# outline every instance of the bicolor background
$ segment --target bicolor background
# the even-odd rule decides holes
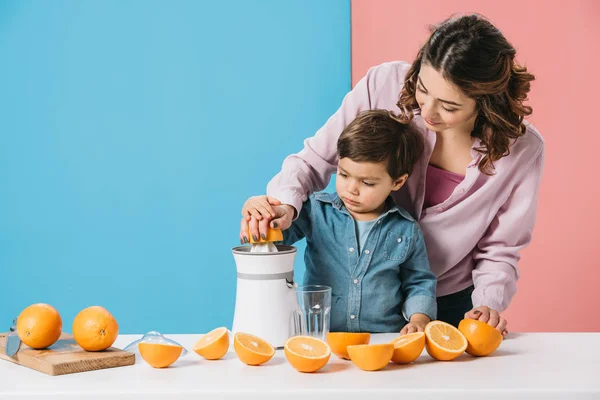
[[[599,141],[597,131],[600,48],[600,5],[593,0],[565,1],[506,0],[502,3],[467,0],[409,2],[404,0],[176,1],[60,1],[52,2],[5,0],[0,4],[0,332],[25,306],[37,302],[51,303],[60,311],[67,332],[77,311],[91,305],[103,305],[117,317],[121,333],[142,333],[153,329],[165,333],[202,333],[220,325],[231,327],[235,300],[236,273],[231,248],[238,245],[240,209],[247,196],[264,193],[267,181],[279,170],[284,157],[301,149],[304,138],[312,135],[339,106],[343,97],[371,66],[391,60],[412,60],[428,35],[428,27],[456,13],[481,12],[497,25],[518,50],[518,59],[536,75],[529,101],[535,110],[530,119],[546,138],[546,163],[541,189],[537,223],[531,245],[521,254],[519,290],[506,314],[510,331],[599,331],[597,287],[600,276],[599,211],[600,197],[595,168]],[[302,243],[296,263],[296,278],[302,279]]]

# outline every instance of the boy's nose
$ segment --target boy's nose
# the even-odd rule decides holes
[[[355,183],[350,183],[348,186],[348,191],[353,194],[358,194],[358,185]]]

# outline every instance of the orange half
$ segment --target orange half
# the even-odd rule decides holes
[[[250,243],[265,243],[270,242],[283,241],[283,234],[281,230],[277,229],[273,229],[269,227],[267,233],[266,238],[264,239],[263,240],[260,236],[258,241],[254,241],[252,237],[252,235],[250,235],[249,239]]]
[[[248,365],[255,366],[260,365],[270,360],[275,355],[275,349],[270,343],[256,336],[247,333],[237,332],[234,337],[234,349],[240,361]]]
[[[326,337],[327,342],[330,347],[332,352],[339,357],[345,359],[349,360],[350,358],[347,349],[348,346],[353,345],[357,345],[368,344],[370,340],[370,333],[342,332],[329,332]]]
[[[452,360],[464,353],[467,347],[468,343],[465,337],[456,327],[444,322],[435,320],[428,323],[425,329],[426,341],[426,349],[429,355],[435,359],[442,361],[447,361]]]
[[[319,339],[307,336],[296,336],[287,340],[284,345],[284,352],[289,363],[298,371],[310,373],[317,371],[326,365],[330,359],[331,349],[327,343]]]
[[[199,355],[208,360],[217,360],[223,357],[228,352],[230,343],[228,330],[224,327],[219,327],[202,336],[194,345],[193,350]]]
[[[181,354],[183,349],[181,346],[172,345],[161,343],[139,343],[138,348],[143,359],[150,365],[155,368],[164,368],[169,366],[177,360]]]
[[[415,332],[398,337],[391,342],[394,346],[394,353],[391,360],[392,362],[400,364],[407,364],[416,360],[422,353],[425,347],[426,338],[424,332]]]
[[[384,368],[390,361],[394,352],[394,345],[390,343],[384,344],[376,344],[356,345],[348,346],[347,348],[351,361],[361,369],[367,371],[375,371]]]

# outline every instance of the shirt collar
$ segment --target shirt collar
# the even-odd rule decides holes
[[[314,194],[315,200],[325,203],[332,204],[333,208],[340,212],[350,215],[344,205],[342,200],[336,192],[330,193],[319,192]],[[388,214],[396,212],[406,219],[410,221],[415,221],[413,217],[405,210],[397,206],[390,195],[386,200],[386,209],[379,218],[386,216]]]

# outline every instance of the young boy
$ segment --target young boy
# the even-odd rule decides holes
[[[423,142],[420,134],[394,118],[389,111],[371,110],[362,113],[344,129],[337,143],[339,162],[336,181],[336,193],[315,193],[305,202],[298,217],[284,233],[284,244],[292,244],[306,237],[305,266],[304,284],[326,285],[332,287],[331,331],[370,332],[398,332],[407,333],[424,330],[425,325],[436,316],[436,278],[430,269],[423,237],[418,224],[409,213],[395,205],[389,194],[403,186],[423,151]]]

